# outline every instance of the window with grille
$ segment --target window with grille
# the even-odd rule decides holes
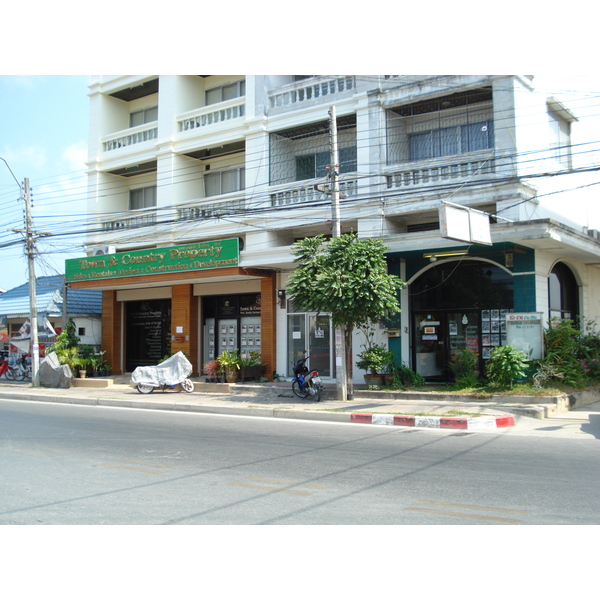
[[[241,80],[230,84],[217,87],[207,90],[205,94],[205,99],[206,105],[214,104],[220,102],[243,96],[245,96],[245,80]]]
[[[296,163],[296,180],[309,179],[323,177],[327,176],[328,172],[327,168],[331,163],[330,152],[326,151],[303,155],[295,157]],[[338,152],[339,164],[339,173],[346,173],[356,171],[356,164],[357,160],[356,147],[340,148]]]
[[[130,191],[130,210],[137,210],[156,206],[156,186],[135,189]]]
[[[242,168],[228,170],[208,173],[204,175],[205,191],[205,196],[212,196],[239,191],[245,189],[245,169]]]
[[[158,106],[153,107],[131,113],[130,116],[130,127],[133,127],[156,121],[158,120]]]
[[[442,128],[420,133],[416,133],[409,136],[409,160],[421,160],[489,149],[494,148],[493,121],[488,120],[465,125]]]

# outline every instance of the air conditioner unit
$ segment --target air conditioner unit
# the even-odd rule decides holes
[[[101,246],[103,247],[98,247],[94,248],[93,252],[93,256],[97,256],[109,254],[112,254],[116,252],[116,250],[115,246]]]

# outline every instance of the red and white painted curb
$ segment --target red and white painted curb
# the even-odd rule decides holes
[[[456,429],[461,430],[468,429],[483,430],[514,426],[514,417],[510,415],[475,417],[455,417],[433,416],[408,416],[381,414],[350,413],[350,421],[354,423],[359,423],[383,425],[392,425],[408,427],[436,428],[445,429]]]

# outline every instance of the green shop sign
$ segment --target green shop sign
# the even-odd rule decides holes
[[[181,272],[237,266],[239,262],[239,238],[227,239],[227,240],[204,242],[188,245],[123,252],[99,256],[65,260],[65,273],[66,281],[71,282],[159,274]]]

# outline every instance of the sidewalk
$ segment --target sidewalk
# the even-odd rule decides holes
[[[518,415],[540,419],[568,410],[568,398],[549,398],[546,404],[526,404],[532,399],[498,396],[488,400],[472,399],[464,396],[427,392],[396,392],[374,391],[356,388],[354,400],[344,402],[336,400],[334,384],[325,385],[323,400],[317,403],[309,399],[303,400],[294,396],[291,390],[291,383],[223,384],[206,384],[194,379],[195,391],[190,394],[174,390],[164,392],[157,390],[150,394],[141,394],[129,386],[129,379],[124,376],[105,379],[74,380],[75,387],[69,389],[35,388],[28,382],[10,382],[0,379],[0,398],[106,406],[272,417],[422,427],[457,429],[491,429],[513,426]]]

